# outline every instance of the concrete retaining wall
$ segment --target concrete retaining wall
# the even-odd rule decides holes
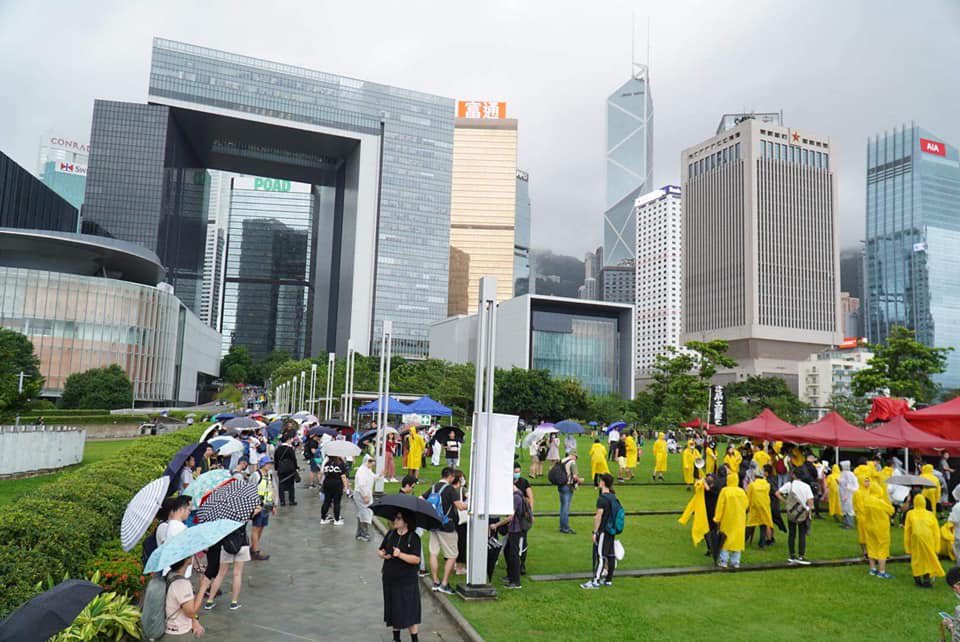
[[[44,470],[51,470],[80,463],[83,457],[86,430],[78,427],[52,426],[0,426],[0,477]]]

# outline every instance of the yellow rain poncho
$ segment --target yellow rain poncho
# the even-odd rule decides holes
[[[638,447],[636,441],[632,435],[629,435],[624,438],[624,442],[626,463],[626,468],[631,469],[637,467],[638,453]]]
[[[941,534],[939,556],[948,557],[952,560],[956,560],[953,548],[954,536],[955,528],[953,523],[947,521],[941,526],[940,531]]]
[[[653,451],[655,459],[654,466],[654,473],[665,473],[667,470],[667,453],[668,451],[664,433],[660,432],[657,439],[654,443],[653,447]]]
[[[924,488],[922,492],[923,496],[927,498],[931,505],[929,506],[936,507],[940,500],[941,493],[941,489],[939,481],[933,473],[933,466],[930,464],[924,464],[921,469],[921,476],[931,481],[936,485],[932,488]]]
[[[911,568],[913,577],[920,577],[929,574],[931,578],[944,576],[945,572],[936,555],[939,549],[940,529],[939,524],[933,512],[927,509],[922,495],[915,495],[913,507],[907,514],[904,526],[904,546],[905,552],[911,555]]]
[[[791,450],[789,455],[790,459],[791,466],[796,468],[802,466],[805,460],[802,452],[799,447],[794,446]]]
[[[773,526],[770,497],[770,484],[766,479],[758,477],[748,485],[746,492],[748,503],[748,512],[746,524],[747,527],[756,526],[766,526],[772,528]]]
[[[830,516],[842,517],[842,507],[839,490],[840,467],[835,465],[825,480],[828,492],[828,510]]]
[[[591,479],[599,474],[609,473],[609,468],[607,462],[607,450],[602,443],[596,442],[590,448],[589,453],[591,468]]]
[[[858,542],[862,545],[866,545],[866,522],[864,499],[870,494],[867,487],[860,485],[853,495],[853,505],[858,537]]]
[[[712,447],[708,446],[705,450],[706,455],[705,458],[705,474],[715,474],[717,470],[717,455],[715,451]]]
[[[715,510],[714,520],[719,526],[719,530],[727,537],[721,549],[733,552],[743,551],[745,543],[745,531],[748,500],[746,493],[739,487],[736,475],[729,475],[727,481],[727,486],[720,491]]]
[[[738,475],[740,464],[742,460],[742,456],[738,450],[734,448],[729,448],[724,457],[724,462],[733,474]]]
[[[864,529],[866,540],[867,556],[875,560],[884,560],[890,557],[890,518],[894,513],[894,506],[886,500],[876,482],[872,482],[866,496],[862,498]],[[856,521],[860,522],[862,518],[858,517]]]
[[[688,502],[682,515],[677,521],[681,524],[686,524],[692,515],[693,520],[691,531],[691,535],[694,547],[696,546],[703,540],[705,535],[709,530],[709,525],[706,512],[704,482],[701,480],[697,480],[694,485],[694,495]]]
[[[425,443],[423,437],[418,434],[416,428],[411,428],[408,438],[408,449],[406,454],[404,467],[411,470],[418,470],[421,468],[422,456],[424,451]]]
[[[853,472],[857,479],[859,486],[864,487],[864,479],[868,477],[872,480],[875,476],[876,470],[875,465],[874,467],[870,461],[869,463],[861,464],[854,468]]]
[[[771,460],[769,455],[765,449],[759,448],[753,455],[753,461],[757,463],[761,470],[762,470],[764,466],[769,465]]]
[[[700,451],[696,449],[693,440],[689,440],[682,454],[682,470],[684,482],[689,485],[693,484],[695,473],[695,460],[701,457]]]

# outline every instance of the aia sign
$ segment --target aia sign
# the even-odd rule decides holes
[[[923,152],[945,157],[946,152],[944,143],[923,138],[920,138],[920,147]]]

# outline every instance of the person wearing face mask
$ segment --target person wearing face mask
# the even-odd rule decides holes
[[[384,622],[393,632],[393,640],[399,642],[401,629],[409,629],[412,642],[418,642],[418,632],[421,619],[421,607],[418,577],[418,569],[421,558],[421,539],[413,530],[416,521],[413,515],[406,511],[398,511],[391,521],[391,530],[387,532],[377,552],[378,556],[383,560],[382,571],[382,580],[384,607]]]
[[[165,602],[166,628],[165,635],[175,637],[185,636],[191,633],[200,638],[204,633],[204,627],[200,624],[198,615],[203,594],[195,594],[190,580],[192,557],[185,559],[171,567]]]
[[[513,477],[514,481],[514,485],[526,499],[529,504],[531,514],[534,514],[534,494],[529,481],[522,477],[520,462],[515,460]],[[526,566],[527,552],[529,548],[529,542],[528,540],[529,530],[526,530],[521,533],[524,544],[521,550],[520,557],[520,575],[526,575]]]

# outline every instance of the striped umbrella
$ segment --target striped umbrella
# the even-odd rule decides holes
[[[159,510],[162,503],[165,498],[170,481],[170,477],[164,476],[152,481],[137,492],[126,508],[121,525],[121,542],[124,551],[129,551],[134,548],[139,540],[146,532]]]
[[[231,477],[230,473],[226,470],[222,469],[216,469],[203,474],[197,477],[185,490],[183,494],[192,498],[192,503],[195,508],[200,506],[200,498],[215,488],[225,480]]]
[[[250,519],[254,510],[262,504],[255,485],[245,482],[238,482],[225,485],[215,490],[197,511],[196,515],[198,522],[208,522],[221,519],[229,519],[244,522]]]
[[[244,451],[244,443],[235,438],[226,436],[212,438],[208,443],[218,455],[225,456]]]
[[[145,573],[157,572],[173,565],[217,543],[229,534],[242,526],[244,522],[221,519],[188,528],[168,540],[151,554],[144,568]]]

